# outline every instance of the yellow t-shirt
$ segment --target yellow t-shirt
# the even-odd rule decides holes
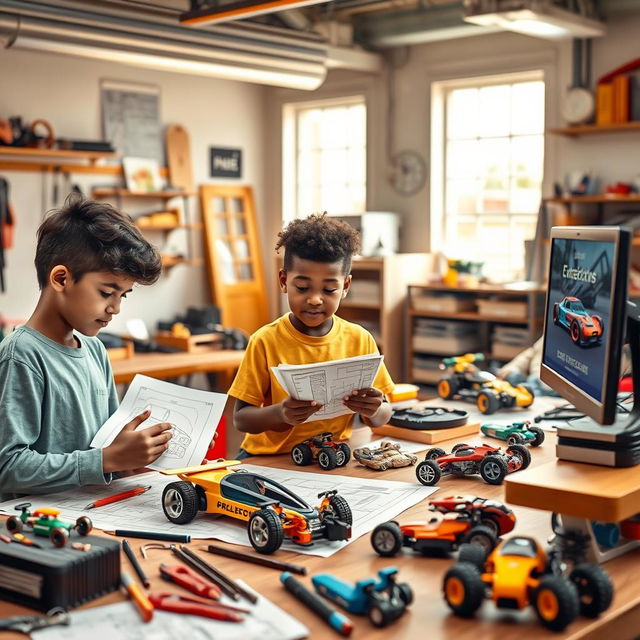
[[[251,337],[244,358],[228,394],[256,407],[268,406],[282,402],[288,395],[276,380],[271,368],[280,364],[308,364],[370,354],[378,352],[374,339],[363,327],[349,322],[334,315],[332,329],[323,337],[314,337],[303,334],[294,328],[287,314],[254,332]],[[311,421],[291,427],[289,431],[279,432],[269,430],[259,434],[246,434],[241,446],[251,454],[271,454],[289,452],[296,444],[323,431],[331,431],[337,439],[350,438],[351,426],[355,413],[328,419]],[[374,386],[386,394],[393,390],[394,384],[383,362],[374,381]]]

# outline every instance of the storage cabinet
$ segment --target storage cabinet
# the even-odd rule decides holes
[[[477,288],[460,288],[430,285],[409,284],[408,289],[408,307],[406,327],[407,337],[407,350],[405,380],[424,384],[435,384],[443,376],[439,364],[443,358],[470,352],[483,352],[488,361],[506,362],[533,343],[542,333],[544,309],[544,288],[517,289],[497,286],[481,286]]]

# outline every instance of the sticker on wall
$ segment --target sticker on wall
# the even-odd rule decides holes
[[[210,147],[210,176],[215,177],[238,178],[242,178],[242,149]]]

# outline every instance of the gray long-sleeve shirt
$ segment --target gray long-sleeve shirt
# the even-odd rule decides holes
[[[89,449],[89,444],[96,432],[117,407],[118,402],[110,364],[104,347],[98,339],[75,334],[80,344],[79,348],[66,347],[51,340],[32,328],[20,327],[0,343],[0,501],[32,493],[38,494],[66,490],[89,484],[106,484],[110,479],[110,474],[103,474],[101,449]]]

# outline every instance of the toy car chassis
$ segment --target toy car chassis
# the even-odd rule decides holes
[[[510,446],[503,452],[500,448],[492,447],[488,445],[474,446],[463,443],[457,443],[452,449],[451,453],[447,454],[444,450],[436,447],[429,449],[425,455],[425,460],[417,465],[416,470],[417,479],[424,485],[432,486],[438,483],[442,475],[449,474],[460,476],[479,474],[486,483],[496,485],[501,484],[508,473],[514,472],[528,467],[531,461],[531,454],[525,446],[515,444]]]
[[[480,429],[484,435],[508,442],[508,444],[529,444],[534,447],[540,446],[545,441],[545,433],[539,426],[531,425],[531,421],[521,421],[519,422],[514,422],[508,425],[500,425],[493,423],[488,423],[481,425]]]
[[[333,440],[333,434],[330,432],[323,432],[304,441],[294,446],[291,451],[291,457],[293,462],[297,465],[302,466],[308,466],[315,458],[322,470],[331,470],[337,467],[345,466],[349,462],[351,454],[349,446],[345,442],[338,443]]]
[[[312,508],[301,498],[281,484],[264,476],[239,469],[240,462],[221,460],[207,465],[173,470],[161,470],[162,474],[179,476],[182,481],[169,483],[163,491],[162,506],[166,517],[173,523],[184,524],[192,521],[199,511],[230,516],[248,523],[247,531],[250,542],[257,552],[267,554],[272,553],[280,547],[285,537],[298,545],[309,546],[317,539],[344,540],[351,538],[352,513],[347,501],[334,490],[319,493],[317,497],[322,499],[318,507]]]
[[[583,346],[591,344],[600,344],[604,331],[604,323],[601,317],[597,315],[589,315],[583,305],[580,299],[575,297],[565,297],[559,302],[554,303],[552,315],[554,324],[560,326],[569,331],[570,337],[573,343],[578,346]]]
[[[418,459],[416,455],[402,452],[399,444],[384,440],[379,447],[372,449],[365,447],[358,448],[353,450],[353,457],[362,465],[371,469],[382,471],[392,468],[410,466],[416,463]]]

